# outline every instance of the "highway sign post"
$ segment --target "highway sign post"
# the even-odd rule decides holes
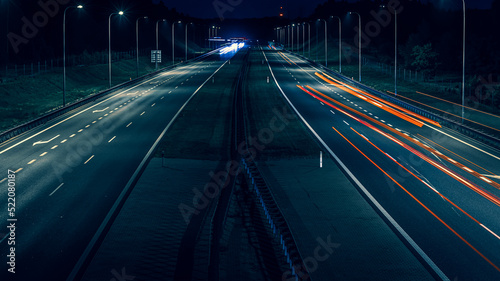
[[[151,53],[151,63],[161,63],[161,50],[152,50]]]

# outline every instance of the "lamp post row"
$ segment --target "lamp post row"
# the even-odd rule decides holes
[[[76,8],[81,9],[83,8],[82,4],[77,6],[70,6],[65,8],[63,15],[63,107],[64,107],[66,103],[65,99],[66,91],[66,37],[65,33],[66,27],[66,14],[67,10],[71,8]]]
[[[461,111],[462,123],[464,119],[465,97],[465,80],[466,38],[466,4],[465,0],[462,0],[463,16],[462,37],[462,85],[461,89],[462,101],[462,113]],[[398,67],[397,56],[398,33],[397,22],[398,13],[395,9],[394,13],[395,17],[394,38],[395,49],[394,58],[394,92],[397,96],[397,65]],[[341,66],[341,50],[342,46],[341,41],[341,21],[340,17],[336,16],[332,16],[329,18],[337,18],[339,22],[339,72],[342,73]],[[359,36],[359,43],[358,41],[359,49],[359,81],[361,82],[361,66],[362,61],[361,52],[361,36]],[[325,21],[325,66],[327,66],[327,27],[325,19],[318,19],[318,21],[322,20]],[[349,12],[349,14],[354,14],[358,15],[359,19],[359,23],[358,27],[361,31],[361,15],[356,12]],[[310,43],[310,28],[309,30],[309,45]],[[293,50],[293,38],[292,40],[292,52]],[[310,55],[310,45],[309,47],[309,57]],[[292,39],[293,37],[293,31],[292,33]],[[289,24],[287,28],[290,26]],[[303,49],[304,52],[304,46]]]
[[[76,6],[70,6],[66,7],[63,13],[63,107],[67,106],[66,105],[66,38],[66,12],[72,8],[83,9],[83,5],[78,5]],[[120,12],[111,13],[108,18],[108,74],[109,86],[111,89],[112,83],[112,69],[111,46],[111,19],[113,15],[122,15],[125,13],[122,11],[118,11]],[[139,77],[139,27],[138,29],[140,19],[148,19],[147,15],[136,19],[136,76]],[[175,38],[174,35],[174,23],[181,23],[181,21],[177,21],[172,24],[172,51],[173,59],[172,57],[173,64],[175,60],[174,57]],[[187,54],[188,50],[187,46],[188,24],[186,24],[185,31],[185,58],[187,62]],[[166,21],[166,19],[156,21],[156,50],[158,50],[158,23],[161,21]],[[155,69],[158,70],[158,54],[156,54],[155,61]]]

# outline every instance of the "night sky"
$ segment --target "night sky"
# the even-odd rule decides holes
[[[220,3],[235,3],[235,6],[229,6],[233,9],[224,13],[224,18],[249,18],[256,17],[275,16],[279,11],[280,6],[288,9],[290,18],[303,17],[309,16],[318,5],[328,1],[324,0],[220,0],[210,1],[188,0],[176,1],[162,0],[151,0],[155,3],[162,2],[170,8],[176,8],[176,10],[194,17],[203,18],[214,18],[219,17],[213,3],[220,1]],[[431,0],[436,6],[446,9],[456,9],[461,8],[462,4],[461,0]],[[467,7],[473,9],[489,9],[493,0],[478,0],[470,1],[466,1]],[[347,2],[358,2],[358,0],[350,0]],[[421,2],[430,2],[424,0]]]
[[[157,19],[166,18],[173,19],[184,18],[188,16],[205,20],[197,21],[199,32],[204,32],[209,25],[220,25],[225,27],[220,35],[230,37],[254,37],[261,36],[251,30],[265,30],[273,26],[273,22],[260,21],[261,26],[248,22],[231,22],[231,19],[237,19],[271,17],[275,19],[279,15],[281,6],[285,15],[283,21],[293,20],[298,17],[307,18],[312,14],[318,5],[327,2],[323,0],[168,0],[58,0],[63,3],[82,4],[86,7],[81,11],[72,10],[68,11],[68,52],[82,53],[84,49],[90,52],[107,49],[107,20],[110,13],[123,9],[127,15],[113,19],[113,33],[117,41],[115,49],[123,51],[131,49],[134,41],[134,24],[137,17],[148,15],[151,19],[141,23],[141,32],[146,40],[143,45],[152,47],[154,36],[154,24]],[[37,30],[36,35],[25,44],[20,44],[17,52],[13,49],[7,37],[8,32],[21,34],[23,26],[22,17],[32,19],[33,15],[41,10],[37,0],[0,0],[0,32],[4,35],[0,41],[0,66],[7,61],[19,63],[39,59],[57,57],[61,55],[62,8],[52,17],[48,19],[47,24]],[[461,0],[432,0],[436,7],[444,9],[461,9]],[[469,9],[479,8],[484,9],[490,8],[493,0],[465,0]],[[371,0],[347,0],[351,3]],[[45,3],[57,0],[43,0],[39,2]],[[399,0],[403,2],[420,0]],[[185,16],[174,13],[173,9]],[[10,9],[6,9],[8,3]]]

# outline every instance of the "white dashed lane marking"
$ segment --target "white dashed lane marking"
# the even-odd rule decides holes
[[[84,165],[88,163],[93,157],[94,159],[94,155],[92,155],[88,160],[84,162]]]

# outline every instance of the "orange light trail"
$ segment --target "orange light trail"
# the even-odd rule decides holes
[[[494,173],[486,169],[471,161],[455,153],[450,150],[449,150],[435,142],[419,134],[418,135],[418,136],[445,150],[468,162],[491,174],[495,174]]]
[[[420,205],[440,222],[454,234],[465,243],[473,250],[492,266],[498,271],[500,272],[500,268],[497,266],[478,250],[457,232],[445,222],[424,204],[419,200],[411,193],[379,166],[370,158],[365,154],[357,147],[343,135],[339,132],[336,128],[332,127],[335,131],[360,153],[375,166],[390,179],[404,191],[413,199]]]
[[[291,65],[293,64],[280,52],[277,53],[287,62]]]
[[[439,111],[451,116],[453,116],[459,119],[462,119],[462,117],[448,112],[437,108],[426,104],[400,95],[399,97],[409,100],[415,103],[420,104],[429,108],[431,108],[437,111]],[[500,131],[500,129],[497,129],[483,124],[466,118],[463,118],[463,119],[468,121],[469,122],[474,123],[483,127],[497,131]],[[387,91],[389,93],[394,94],[393,92]]]
[[[284,57],[290,61],[292,63],[296,65],[298,65],[296,63],[287,56],[285,55],[287,54],[281,53],[283,57]]]
[[[353,90],[350,86],[324,73],[322,75],[316,72],[316,75],[324,80],[329,83],[357,97],[367,101],[387,111],[387,108],[383,108],[379,105],[375,104],[369,100],[364,96],[366,96],[383,104],[388,107],[393,111],[389,111],[389,112],[401,118],[401,115],[405,116],[404,120],[409,121],[405,118],[410,118],[416,121],[416,120],[401,113],[396,110],[398,110],[404,113],[441,128],[441,125],[437,122],[406,109],[391,103],[385,100],[368,93],[368,92],[358,89]],[[329,78],[327,80],[325,76]],[[396,112],[397,114],[393,113]]]
[[[434,161],[420,152],[390,136],[364,121],[358,119],[335,106],[329,102],[321,98],[307,90],[304,87],[297,85],[300,89],[331,107],[345,114],[375,131],[388,138],[432,165],[461,183],[498,206],[500,206],[500,198],[494,195],[447,168]],[[325,95],[309,86],[305,86],[308,88],[337,104],[341,106],[383,126],[398,135],[426,150],[430,151],[432,153],[437,153],[441,156],[444,156],[415,140],[398,131],[359,112]],[[498,183],[492,181],[488,184],[495,186],[499,184]],[[475,176],[476,172],[469,169],[469,173]],[[464,166],[460,168],[465,170]]]
[[[426,94],[422,92],[416,91],[416,93],[426,96],[436,99],[462,107],[462,105],[457,103],[452,102],[444,99],[440,98],[427,94]],[[465,108],[482,113],[488,115],[492,116],[493,117],[500,118],[500,116],[490,113],[473,108],[472,107],[464,106],[464,108]]]
[[[471,219],[478,224],[481,225],[481,223],[476,219],[462,209],[453,202],[436,190],[430,186],[424,181],[393,158],[388,156],[388,154],[386,153],[377,146],[370,141],[365,137],[354,129],[352,128],[351,128],[355,133],[362,137],[369,143],[383,154],[385,155],[407,172],[423,183],[436,193],[445,200],[447,201]]]

